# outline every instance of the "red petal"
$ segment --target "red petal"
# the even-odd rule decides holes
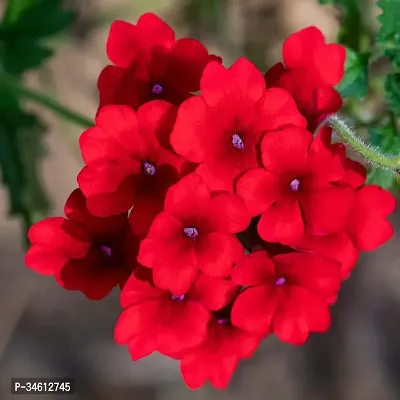
[[[289,297],[285,297],[284,301],[280,302],[279,307],[276,309],[272,323],[272,330],[281,341],[294,345],[300,345],[305,343],[308,337],[310,329],[309,328],[306,313],[303,311],[302,306],[294,295]]]
[[[318,256],[314,254],[298,253],[277,255],[273,258],[277,267],[277,274],[289,278],[287,283],[307,288],[316,293],[327,298],[337,293],[340,288],[341,283],[340,274],[340,264],[323,256]]]
[[[125,284],[120,296],[121,306],[124,308],[133,305],[151,301],[159,299],[163,296],[165,292],[160,289],[155,287],[148,282],[138,279],[137,279],[135,275],[131,275],[131,276]]]
[[[91,245],[91,237],[79,226],[72,222],[61,217],[51,217],[40,221],[31,226],[28,232],[28,237],[32,244],[44,245],[48,246],[49,251],[52,249],[63,249],[64,256],[72,258],[81,258],[86,255]]]
[[[283,195],[280,186],[280,180],[278,176],[266,171],[261,168],[253,169],[245,173],[238,181],[236,185],[236,193],[244,199],[246,206],[252,217],[258,216],[275,202],[281,200]]]
[[[325,45],[325,40],[321,31],[315,27],[310,27],[301,30],[289,36],[284,43],[282,49],[282,55],[286,68],[296,68],[310,65],[312,63],[314,51],[319,47]]]
[[[340,262],[341,266],[341,279],[347,279],[355,266],[358,259],[359,254],[347,234],[343,232],[338,233],[320,237],[311,235],[307,235],[297,243],[292,246],[299,250],[311,252],[328,258]]]
[[[128,344],[128,348],[133,361],[137,361],[152,354],[157,348],[157,335],[150,329],[149,331],[135,336],[131,338]]]
[[[224,233],[235,233],[243,231],[247,228],[250,223],[250,216],[242,198],[238,196],[229,194],[219,194],[212,198],[209,206],[209,210],[215,222],[215,229]]]
[[[301,171],[306,162],[310,144],[312,143],[313,137],[311,133],[302,128],[294,127],[290,127],[279,131],[269,132],[262,141],[261,146],[263,164],[267,170],[279,172],[279,173],[287,171]]]
[[[200,80],[204,69],[209,60],[208,51],[201,43],[196,40],[188,38],[184,38],[176,41],[168,59],[168,65],[166,75],[166,79],[170,80],[179,86],[179,90],[183,92],[197,92],[200,88]],[[179,80],[175,78],[179,76]]]
[[[195,210],[203,209],[204,207],[209,201],[211,197],[210,191],[200,176],[195,173],[186,176],[168,190],[164,205],[164,210],[174,215],[179,218],[184,218],[193,215]]]
[[[207,309],[211,311],[216,311],[221,309],[227,305],[233,298],[237,292],[238,288],[234,283],[228,280],[221,279],[201,274],[200,276],[190,290],[188,294],[190,300],[198,301]]]
[[[209,152],[213,150],[213,143],[217,139],[219,123],[212,111],[205,103],[203,97],[199,96],[195,96],[182,103],[178,111],[176,122],[170,137],[171,145],[176,152],[191,161],[196,163],[201,162],[205,159]]]
[[[264,241],[271,242],[279,242],[289,244],[299,240],[304,234],[304,223],[302,214],[297,200],[288,197],[279,201],[263,212],[260,220],[257,226],[259,234]]]
[[[261,285],[272,281],[275,275],[275,267],[273,262],[266,251],[257,251],[242,258],[235,266],[232,273],[232,281],[236,284],[242,286],[250,286]]]
[[[148,147],[150,147],[153,151],[158,150],[158,154],[161,149],[161,144],[165,145],[169,145],[169,137],[175,122],[177,109],[175,106],[165,101],[159,100],[153,100],[141,106],[138,111],[137,114],[138,125],[140,134],[144,140]]]
[[[106,46],[108,58],[116,65],[120,67],[128,67],[134,56],[137,45],[137,32],[136,27],[129,23],[124,21],[117,20],[112,23],[111,26]]]
[[[133,305],[125,309],[120,316],[116,324],[114,335],[115,341],[119,344],[126,344],[132,340],[137,335],[151,328],[155,328],[159,319],[162,315],[163,311],[162,307],[165,302],[157,301],[149,301],[149,302]]]
[[[305,128],[307,125],[306,119],[301,115],[293,98],[289,92],[280,88],[271,88],[266,90],[262,101],[259,105],[262,118],[261,124],[265,130],[273,130],[281,128],[288,125],[292,125]]]
[[[157,350],[164,355],[172,355],[188,349],[198,345],[206,339],[208,322],[210,318],[210,313],[206,310],[198,302],[184,301],[180,303],[169,301],[164,303],[163,313],[159,320],[158,335],[158,343]]]
[[[27,252],[25,256],[25,264],[30,268],[36,272],[43,275],[53,275],[57,273],[70,259],[64,255],[61,250],[50,249],[47,245],[33,245]]]
[[[266,72],[264,76],[267,85],[267,89],[273,86],[279,86],[279,81],[282,74],[285,70],[285,65],[284,67],[283,63],[279,62],[273,66]]]
[[[100,103],[99,107],[101,108],[106,105],[113,104],[123,104],[122,99],[119,93],[120,86],[124,77],[127,72],[128,71],[124,68],[109,65],[104,68],[101,72],[98,79],[98,85],[97,83],[100,98],[99,103]]]
[[[347,219],[355,203],[355,193],[354,189],[348,186],[334,186],[330,185],[319,189],[313,189],[313,192],[301,197],[300,202],[306,224],[310,233],[318,235],[325,235],[331,233],[339,232],[345,225]]]
[[[365,167],[360,163],[356,161],[346,158],[345,161],[346,173],[345,177],[341,181],[341,183],[350,185],[355,188],[358,188],[364,184],[366,179],[367,172]]]
[[[315,67],[319,73],[320,77],[324,83],[328,84],[333,86],[339,83],[343,77],[344,73],[344,69],[346,57],[346,48],[338,44],[328,44],[330,45],[321,46],[315,49],[313,56],[313,60]]]
[[[175,40],[175,33],[171,27],[159,17],[153,13],[146,13],[142,14],[137,23],[138,33],[144,45],[148,47],[153,46],[159,45],[171,48]]]
[[[278,298],[275,294],[275,288],[271,285],[265,285],[247,289],[242,293],[239,296],[234,303],[231,314],[232,323],[237,326],[249,332],[266,335],[269,332],[271,323],[276,309],[278,305]]]
[[[201,238],[196,244],[196,250],[197,264],[202,271],[206,274],[215,277],[225,277],[230,275],[233,263],[237,260],[232,260],[232,253],[231,236],[218,232],[212,232]]]

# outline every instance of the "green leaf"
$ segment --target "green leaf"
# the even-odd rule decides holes
[[[372,145],[379,148],[387,154],[394,155],[400,155],[400,137],[392,125],[389,125],[383,128],[371,128],[369,131],[370,137],[370,141]],[[368,176],[367,183],[378,185],[386,189],[391,189],[396,182],[397,174],[392,171],[384,170],[375,167],[374,166]]]
[[[346,53],[345,76],[337,88],[342,97],[355,97],[363,99],[367,94],[368,88],[369,68],[368,66],[370,54],[359,54],[350,48],[346,48]]]
[[[392,111],[395,115],[400,116],[400,73],[395,74],[391,74],[386,77],[385,82],[385,86],[386,98],[390,106]]]
[[[397,0],[379,0],[377,5],[382,11],[381,15],[378,16],[378,21],[380,22],[381,26],[377,39],[381,42],[386,42],[392,40],[398,41],[398,35],[400,31],[400,2]]]
[[[26,1],[20,0],[16,0],[20,3],[25,4],[18,7],[18,17],[9,18],[5,18],[2,22],[0,32],[0,38],[17,40],[21,38],[26,39],[26,38],[37,39],[50,36],[60,32],[68,26],[72,21],[74,17],[74,13],[63,9],[62,4],[63,0],[30,0]],[[6,17],[8,13],[8,7],[14,7],[14,0],[9,0],[7,6]],[[13,17],[15,12],[10,13]]]

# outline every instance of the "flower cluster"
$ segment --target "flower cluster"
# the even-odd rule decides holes
[[[393,230],[386,217],[394,211],[395,199],[391,194],[377,186],[365,184],[366,172],[362,165],[347,158],[345,146],[332,142],[330,127],[323,127],[314,136],[313,131],[325,115],[339,110],[341,99],[334,87],[343,76],[344,48],[335,44],[327,44],[318,28],[305,29],[290,36],[283,45],[283,61],[264,74],[245,58],[240,58],[228,69],[219,57],[210,54],[202,44],[192,39],[175,39],[174,30],[153,14],[144,14],[135,26],[123,21],[113,22],[106,49],[113,65],[105,67],[99,78],[100,103],[94,126],[81,134],[80,146],[85,165],[77,177],[78,187],[66,201],[65,216],[48,218],[33,225],[28,234],[32,245],[26,256],[26,265],[40,274],[53,275],[63,288],[82,291],[88,298],[95,300],[105,297],[116,286],[120,287],[123,311],[116,324],[115,341],[127,345],[134,361],[156,351],[179,361],[184,380],[190,388],[198,388],[208,380],[217,388],[226,388],[239,361],[253,355],[262,340],[271,334],[292,345],[304,344],[311,332],[325,332],[330,326],[330,307],[336,302],[342,281],[350,276],[360,252],[373,250],[391,238]]]

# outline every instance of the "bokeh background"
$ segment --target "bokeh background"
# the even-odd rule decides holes
[[[24,267],[23,231],[18,220],[8,216],[8,193],[0,187],[0,400],[10,400],[10,377],[45,377],[72,376],[76,382],[76,394],[68,398],[80,400],[243,400],[400,400],[400,244],[399,235],[375,252],[363,255],[351,279],[345,283],[339,301],[333,309],[333,323],[330,332],[324,335],[313,335],[305,346],[296,348],[280,343],[273,338],[267,340],[252,359],[242,362],[227,391],[219,392],[207,386],[198,391],[189,391],[182,382],[177,364],[169,359],[156,355],[136,363],[131,362],[128,351],[113,342],[113,328],[120,311],[118,293],[100,302],[90,302],[81,294],[60,289],[52,279],[38,276]],[[175,28],[179,36],[192,36],[205,42],[210,50],[223,56],[227,64],[244,54],[264,69],[279,60],[282,41],[287,35],[308,25],[317,25],[333,41],[338,31],[338,14],[333,8],[320,6],[316,0],[221,0],[218,8],[213,9],[214,0],[69,0],[66,5],[77,11],[78,17],[66,35],[59,39],[55,56],[42,69],[26,76],[29,85],[53,96],[63,103],[92,118],[97,108],[96,78],[107,62],[105,44],[110,22],[115,19],[126,19],[134,23],[142,12],[155,11]],[[75,177],[82,164],[78,153],[77,140],[82,130],[40,107],[31,106],[49,126],[45,139],[47,154],[40,167],[40,177],[51,201],[51,214],[61,214],[65,200],[76,185]],[[377,12],[375,1],[363,0],[365,15],[373,33],[377,28],[374,18]],[[396,232],[400,231],[400,220],[398,212],[392,219]],[[26,395],[24,399],[40,399],[39,395]]]

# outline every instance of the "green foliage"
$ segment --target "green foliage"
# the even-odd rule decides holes
[[[5,14],[3,19],[0,24],[0,54],[1,68],[10,74],[18,75],[30,69],[39,67],[46,59],[52,55],[53,51],[43,39],[58,33],[62,31],[73,20],[73,13],[63,10],[61,6],[62,0],[8,0]]]
[[[385,80],[385,86],[386,98],[391,108],[391,110],[395,115],[400,116],[400,74],[389,74]]]
[[[0,22],[0,165],[2,181],[8,191],[9,198],[10,214],[21,218],[25,231],[29,228],[32,223],[41,218],[48,212],[49,204],[40,182],[39,164],[43,154],[42,141],[46,128],[37,116],[24,110],[14,83],[20,84],[23,74],[30,70],[41,66],[46,59],[52,55],[53,51],[45,40],[65,29],[72,20],[74,14],[62,9],[62,0],[7,0],[3,18]]]
[[[337,88],[343,97],[355,97],[363,99],[367,95],[368,85],[369,54],[359,54],[350,48],[346,48],[346,55],[345,76]]]

